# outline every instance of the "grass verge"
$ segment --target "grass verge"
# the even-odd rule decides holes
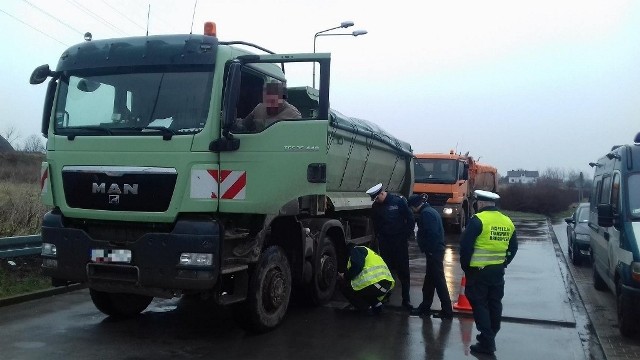
[[[40,270],[41,260],[39,256],[24,257],[5,259],[1,259],[0,270],[0,298],[4,298],[12,296],[19,295],[39,290],[51,288],[51,279],[42,275]]]

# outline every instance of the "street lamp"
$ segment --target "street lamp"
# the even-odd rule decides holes
[[[368,32],[365,30],[357,30],[351,33],[343,34],[322,34],[324,33],[333,30],[341,28],[347,28],[352,26],[355,24],[351,21],[343,21],[339,26],[331,28],[317,32],[314,36],[313,53],[317,52],[316,51],[316,40],[318,36],[327,36],[342,35],[357,36],[366,34]],[[313,62],[313,86],[315,89],[315,62]]]

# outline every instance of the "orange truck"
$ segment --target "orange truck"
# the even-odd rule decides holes
[[[464,230],[469,219],[475,212],[475,205],[472,200],[472,192],[477,189],[497,192],[498,184],[498,176],[496,167],[479,163],[467,154],[456,154],[453,150],[448,153],[424,153],[415,155],[414,164],[415,181],[413,190],[414,194],[428,194],[428,203],[442,215],[443,223],[445,230],[452,230],[459,233]]]

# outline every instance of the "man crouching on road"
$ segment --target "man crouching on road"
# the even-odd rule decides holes
[[[477,189],[474,193],[479,211],[471,219],[460,240],[460,263],[466,277],[466,286],[465,293],[469,300],[471,305],[476,326],[480,333],[477,337],[478,343],[470,346],[472,352],[493,355],[496,349],[495,342],[495,337],[500,328],[502,309],[502,300],[504,293],[504,277],[505,269],[515,256],[518,248],[514,225],[510,218],[498,211],[495,203],[499,198],[498,194]]]
[[[363,311],[370,309],[373,314],[378,314],[382,311],[383,307],[382,301],[387,294],[394,286],[394,280],[387,266],[381,257],[372,250],[364,246],[356,246],[350,242],[347,249],[349,254],[346,273],[338,273],[338,282],[340,289],[343,294],[355,309]]]

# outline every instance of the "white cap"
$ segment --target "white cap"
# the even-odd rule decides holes
[[[366,193],[370,196],[373,201],[377,195],[383,190],[383,185],[382,183],[378,183],[366,191]]]
[[[497,200],[501,198],[498,194],[488,191],[482,190],[476,190],[475,189],[474,194],[477,200],[482,201],[492,201],[492,202]]]

